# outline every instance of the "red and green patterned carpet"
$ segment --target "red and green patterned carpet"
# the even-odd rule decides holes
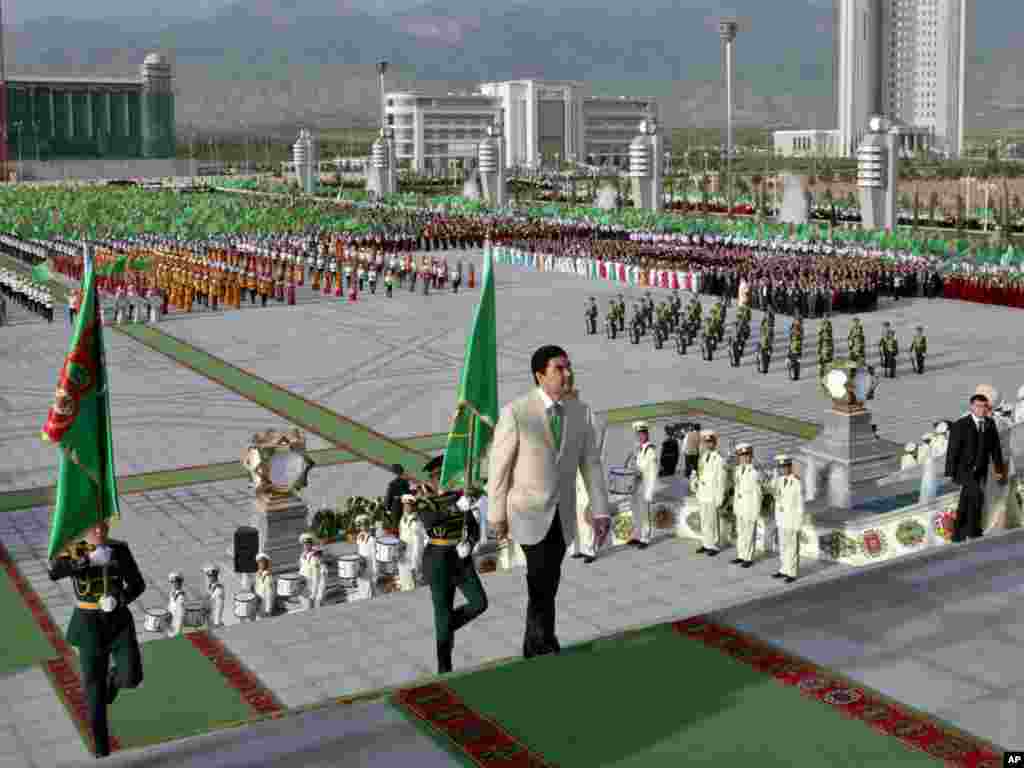
[[[908,768],[939,765],[986,768],[1003,765],[1001,754],[992,746],[909,709],[840,676],[734,630],[698,618],[574,646],[557,656],[516,662],[397,692],[391,701],[463,764],[482,768],[601,768],[653,768],[686,765],[730,766],[751,765],[785,768],[813,766]]]

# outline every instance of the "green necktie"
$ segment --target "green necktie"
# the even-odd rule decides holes
[[[561,443],[561,422],[560,403],[554,403],[550,410],[550,424],[554,440],[556,453],[559,448]]]

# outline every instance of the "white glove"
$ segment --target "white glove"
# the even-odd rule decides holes
[[[649,504],[653,502],[653,493],[648,493],[644,495],[644,501]]]
[[[463,496],[458,499],[456,506],[460,511],[464,512],[468,512],[471,508],[471,502],[467,496]]]
[[[99,605],[101,610],[107,613],[113,612],[117,606],[117,601],[115,597],[111,595],[105,595],[100,598]]]
[[[403,504],[408,503],[410,504],[415,503],[416,499],[415,495],[409,494],[404,494],[399,498]]]
[[[97,566],[103,566],[110,562],[111,558],[111,551],[109,547],[105,545],[101,545],[94,550],[89,554],[90,563]]]

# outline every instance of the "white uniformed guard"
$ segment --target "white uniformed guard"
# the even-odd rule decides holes
[[[933,433],[934,437],[931,444],[931,452],[933,456],[942,456],[946,454],[948,447],[948,424],[944,421],[940,421],[935,424]]]
[[[398,565],[399,573],[399,585],[401,590],[408,591],[416,587],[418,575],[421,569],[426,540],[426,532],[419,518],[411,504],[415,502],[415,496],[411,494],[406,494],[401,497],[403,508],[403,514],[400,522],[399,537],[404,545]]]
[[[356,517],[355,522],[358,531],[356,539],[358,553],[363,559],[363,567],[358,578],[358,599],[367,599],[373,597],[377,574],[376,553],[376,538],[371,530],[371,525],[369,515],[361,514]]]
[[[726,475],[725,464],[717,449],[718,441],[717,434],[712,430],[705,430],[700,433],[705,452],[700,459],[697,483],[697,502],[700,510],[702,545],[696,552],[713,556],[718,554],[720,538],[719,527],[719,509],[724,501],[726,490]]]
[[[762,501],[761,476],[753,463],[753,447],[745,442],[735,446],[738,462],[734,478],[734,510],[736,518],[737,536],[737,557],[731,562],[747,569],[753,565],[755,547],[756,529],[760,516]]]
[[[917,463],[921,465],[925,464],[933,455],[931,445],[934,436],[930,433],[926,433],[921,437],[916,454]]]
[[[775,516],[778,533],[780,556],[780,570],[774,574],[772,578],[783,578],[786,583],[792,583],[798,577],[799,567],[799,536],[804,520],[804,509],[803,490],[800,480],[793,473],[793,461],[789,456],[779,455],[776,461],[782,473],[776,480],[775,499]]]
[[[299,541],[303,548],[302,552],[299,559],[299,573],[305,580],[308,586],[313,569],[314,563],[314,549],[315,539],[308,531],[300,536]]]
[[[261,600],[260,611],[263,616],[273,616],[276,600],[275,586],[271,566],[271,560],[267,554],[261,552],[256,555],[258,570],[255,576],[253,591]]]
[[[917,445],[913,442],[908,442],[904,448],[904,453],[901,458],[900,469],[906,469],[917,465]]]
[[[327,572],[322,559],[322,548],[313,547],[311,557],[312,565],[309,569],[306,585],[306,600],[307,608],[317,609],[322,603],[325,594],[327,577]]]
[[[167,611],[172,615],[167,632],[167,637],[175,637],[181,634],[183,626],[184,616],[185,593],[183,589],[183,576],[178,572],[171,572],[167,578],[171,586]]]
[[[595,532],[593,526],[593,511],[591,501],[581,472],[577,468],[576,477],[577,510],[577,534],[572,543],[572,558],[582,558],[585,564],[593,563],[598,553],[598,543],[595,539]],[[605,451],[608,423],[606,416],[591,412],[591,421],[594,432],[595,441],[601,460],[602,472],[606,472],[605,467]],[[571,396],[578,397],[578,389],[574,387]]]
[[[207,595],[205,599],[206,603],[209,628],[223,627],[223,616],[225,600],[225,590],[219,579],[219,567],[209,564],[202,569],[208,580],[207,587]]]
[[[628,544],[639,549],[647,548],[653,528],[650,511],[658,472],[658,461],[657,450],[649,441],[649,424],[645,421],[637,421],[631,425],[637,437],[636,460],[635,468],[636,480],[631,500],[631,510],[633,523],[632,536]]]
[[[1013,419],[1015,424],[1019,424],[1024,423],[1024,386],[1022,386],[1018,389],[1017,396],[1017,401],[1015,407]]]

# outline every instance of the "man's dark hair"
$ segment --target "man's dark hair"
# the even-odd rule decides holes
[[[547,369],[550,360],[560,357],[568,357],[568,353],[560,347],[553,345],[545,345],[536,350],[533,354],[531,360],[531,369],[533,376],[533,381],[536,385],[536,376],[544,373]]]
[[[989,402],[987,397],[983,395],[979,394],[974,394],[970,399],[970,403],[973,404],[978,401],[984,402],[986,405]]]

